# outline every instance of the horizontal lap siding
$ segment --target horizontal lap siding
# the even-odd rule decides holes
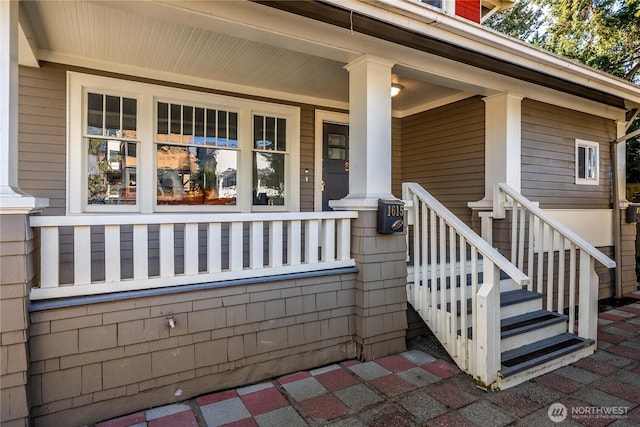
[[[49,199],[49,207],[44,212],[48,215],[65,215],[66,171],[66,78],[64,70],[50,67],[45,63],[40,69],[20,67],[19,88],[19,126],[18,130],[19,150],[18,156],[19,160],[18,175],[19,185],[22,190],[34,196]]]
[[[522,191],[523,195],[533,201],[539,202],[542,208],[551,209],[606,209],[612,207],[611,192],[611,168],[610,141],[616,138],[616,126],[614,121],[530,100],[523,100],[522,107]],[[575,139],[580,139],[598,142],[600,158],[599,186],[575,185]]]
[[[467,202],[481,200],[484,195],[484,145],[485,123],[484,103],[479,96],[413,115],[402,119],[402,148],[401,152],[402,182],[417,182],[467,223],[471,225],[472,211],[467,207]]]

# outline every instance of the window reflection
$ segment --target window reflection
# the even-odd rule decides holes
[[[156,153],[157,163],[157,205],[235,205],[237,194],[237,151],[191,146],[180,146],[164,144],[158,144]]]

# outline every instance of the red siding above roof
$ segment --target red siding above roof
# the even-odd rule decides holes
[[[480,21],[480,16],[481,0],[456,0],[456,6],[455,11],[456,15],[470,20],[479,23]]]

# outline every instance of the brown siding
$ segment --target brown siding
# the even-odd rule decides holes
[[[414,115],[402,119],[402,143],[401,158],[403,182],[417,182],[466,222],[470,225],[472,212],[467,206],[467,202],[481,200],[484,195],[484,104],[480,97],[474,97]]]
[[[542,209],[566,209],[571,208],[606,209],[612,207],[611,192],[611,170],[610,141],[615,139],[616,128],[615,121],[526,99],[522,103],[522,194],[533,201],[539,202]],[[600,182],[599,186],[575,185],[575,139],[581,139],[600,143]]]
[[[40,69],[20,67],[19,90],[19,154],[19,163],[18,176],[20,188],[31,195],[49,199],[49,208],[44,210],[47,215],[65,215],[66,173],[66,78],[64,70],[50,66],[45,62]]]

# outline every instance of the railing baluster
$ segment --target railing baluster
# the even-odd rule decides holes
[[[413,218],[414,219],[413,234],[413,282],[415,286],[419,286],[419,274],[421,268],[425,268],[427,266],[421,265],[419,237],[420,237],[420,204],[418,198],[414,194],[413,203],[415,211]]]
[[[518,243],[518,262],[517,266],[522,272],[524,269],[524,255],[525,239],[526,217],[526,210],[520,205],[518,205],[520,210],[519,232]]]
[[[165,278],[173,277],[175,273],[175,269],[174,265],[175,261],[174,238],[174,224],[160,224],[160,234],[159,238],[160,252],[160,258],[159,262],[160,266],[160,277]]]
[[[197,275],[199,268],[199,255],[198,232],[198,223],[185,223],[184,250],[184,271],[186,275]]]
[[[478,323],[476,306],[477,308],[477,292],[479,287],[478,253],[475,246],[471,246],[470,256],[471,264],[471,286],[472,288],[471,297],[472,317],[471,315],[472,337],[470,345],[471,361],[477,361],[477,352],[476,346],[474,343],[477,337],[477,331]],[[478,371],[477,363],[470,366],[471,374],[475,376],[477,375]]]
[[[133,224],[133,276],[135,280],[144,280],[149,278],[148,269],[148,226],[145,224]]]
[[[547,296],[546,303],[546,310],[550,311],[554,311],[553,306],[554,279],[554,267],[555,261],[554,257],[555,253],[554,249],[555,237],[555,230],[549,228],[549,250],[547,258],[547,287],[546,292]]]
[[[92,268],[91,257],[92,252],[91,245],[91,227],[83,225],[74,227],[74,285],[85,285],[91,283],[91,272]]]
[[[244,250],[243,227],[243,222],[236,222],[238,221],[230,223],[229,234],[229,267],[231,271],[238,271],[243,269],[243,254]]]
[[[544,254],[544,246],[545,242],[544,235],[544,225],[536,216],[537,223],[536,232],[538,245],[537,270],[537,287],[536,291],[539,293],[543,293],[543,283],[544,275],[543,277]]]
[[[457,347],[456,343],[457,339],[457,302],[456,293],[457,285],[456,262],[457,247],[456,244],[456,233],[453,227],[449,227],[449,276],[450,274],[449,283],[449,293],[450,295],[449,300],[452,308],[451,311],[449,330],[449,340],[451,347],[451,352],[454,357],[457,356]],[[466,316],[466,313],[461,312],[459,316]]]
[[[292,220],[288,222],[288,240],[287,255],[288,265],[294,266],[301,264],[301,242],[300,238],[301,234],[301,220]]]
[[[306,252],[305,261],[307,264],[312,263],[318,263],[318,251],[319,247],[318,230],[318,221],[311,219],[306,221],[306,231],[305,235],[306,243]]]
[[[527,291],[533,291],[533,280],[534,264],[535,242],[535,226],[536,221],[534,215],[529,214],[529,235],[528,248],[527,252],[528,258],[527,273],[529,280],[527,287]]]
[[[322,250],[321,257],[323,262],[331,261],[335,261],[335,220],[331,219],[323,221],[322,232]]]
[[[421,209],[422,222],[421,233],[422,261],[421,263],[422,267],[420,277],[421,275],[420,298],[420,304],[424,315],[429,311],[429,301],[428,278],[428,270],[434,267],[429,261],[428,238],[428,213],[426,206],[422,206]]]
[[[222,253],[221,249],[222,245],[221,223],[209,223],[207,233],[208,234],[207,239],[208,243],[207,250],[207,271],[210,273],[216,273],[220,272],[222,268],[221,257]]]
[[[269,223],[269,247],[270,267],[278,267],[282,266],[283,262],[283,221],[273,221]]]
[[[431,325],[435,325],[438,312],[445,313],[443,306],[439,312],[437,309],[437,297],[438,295],[436,291],[438,261],[438,255],[437,251],[438,247],[437,242],[437,220],[436,211],[429,209],[429,214],[430,220],[429,224],[430,230],[429,236],[430,242],[431,263],[430,270],[430,284],[431,306],[431,310],[432,316],[431,321]],[[425,203],[422,209],[428,209]]]
[[[104,227],[105,249],[105,282],[110,283],[121,281],[121,266],[120,229],[120,225],[107,225]]]
[[[250,250],[249,267],[252,269],[261,269],[264,265],[263,259],[264,249],[264,227],[262,221],[254,221],[250,223]]]
[[[569,316],[568,333],[574,333],[575,327],[575,310],[576,276],[576,248],[574,244],[571,244],[570,249],[570,265],[569,270],[570,274],[569,289]]]
[[[564,298],[565,288],[564,284],[565,276],[565,238],[562,236],[560,236],[560,242],[558,260],[558,300],[557,313],[562,314],[564,310]]]
[[[446,327],[445,320],[447,317],[446,302],[446,290],[445,286],[446,270],[446,225],[444,220],[441,216],[439,219],[439,233],[438,237],[440,244],[438,265],[440,266],[439,289],[438,292],[440,296],[440,302],[442,311],[442,315],[438,317],[439,320],[437,329],[442,338],[446,333]],[[437,283],[431,285],[433,289],[438,289]],[[455,307],[451,307],[451,311],[455,310]]]
[[[461,313],[460,322],[460,329],[461,333],[460,338],[460,352],[459,361],[462,357],[462,361],[464,365],[468,370],[467,347],[467,340],[468,336],[467,325],[467,289],[468,283],[466,257],[466,240],[461,234],[459,238],[460,288]]]
[[[41,255],[40,259],[41,267],[41,271],[40,284],[41,288],[53,288],[58,287],[60,279],[59,278],[60,253],[59,240],[59,227],[54,226],[52,227],[42,227],[40,234],[40,249]]]
[[[511,263],[516,265],[517,261],[517,246],[518,224],[518,211],[516,202],[514,201],[512,205],[512,209],[511,210],[512,214],[511,231]]]
[[[341,219],[338,221],[337,240],[337,256],[338,260],[345,260],[350,258],[351,256],[350,244],[351,234],[350,228],[351,224],[351,219]]]

